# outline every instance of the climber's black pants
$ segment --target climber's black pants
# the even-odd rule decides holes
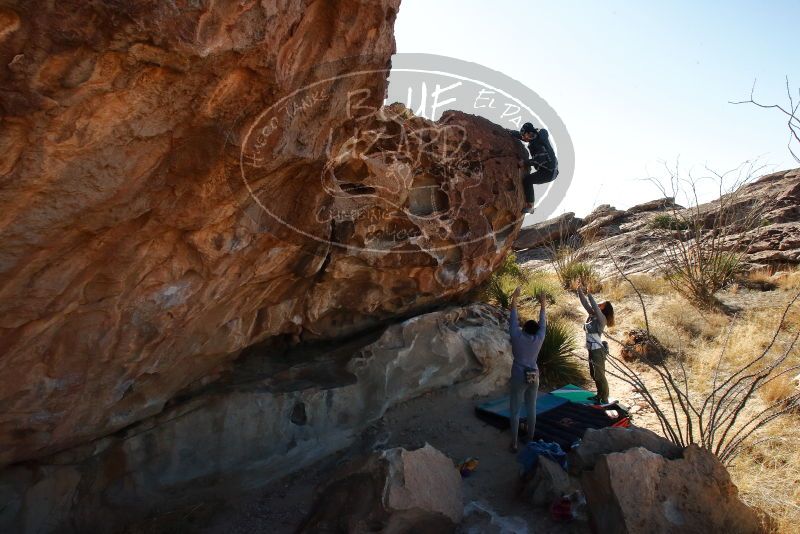
[[[542,168],[535,172],[529,173],[523,176],[523,188],[525,196],[527,202],[533,203],[535,199],[533,184],[541,184],[548,183],[554,180],[558,173],[552,170]]]

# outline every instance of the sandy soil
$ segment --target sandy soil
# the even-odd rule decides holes
[[[492,511],[506,528],[496,532],[513,533],[579,533],[590,532],[585,521],[566,524],[553,522],[546,509],[538,509],[516,498],[514,486],[520,470],[515,457],[509,450],[510,434],[485,423],[474,415],[474,407],[479,403],[507,394],[502,389],[484,397],[475,396],[465,399],[463,391],[470,383],[464,383],[430,393],[394,407],[380,420],[364,431],[356,444],[305,469],[250,493],[233,496],[221,495],[214,499],[153,517],[139,525],[128,529],[127,533],[194,532],[211,534],[265,532],[280,534],[294,532],[312,508],[316,488],[320,487],[338,467],[349,461],[378,449],[395,447],[416,448],[429,443],[449,456],[456,463],[470,457],[479,457],[480,464],[476,472],[464,479],[464,505],[475,502]],[[609,377],[612,396],[621,400],[623,405],[632,406],[639,424],[650,427],[657,422],[637,394],[622,381]],[[580,324],[576,323],[576,333],[582,332]]]
[[[519,467],[514,455],[508,451],[510,433],[486,424],[474,415],[474,407],[483,401],[505,395],[505,391],[496,391],[485,397],[464,398],[465,383],[437,391],[394,407],[380,420],[364,431],[357,443],[347,449],[297,473],[252,492],[237,496],[220,495],[215,499],[154,517],[127,532],[198,532],[211,534],[265,532],[280,534],[294,532],[312,508],[315,489],[323,485],[337,468],[349,461],[378,449],[395,447],[416,448],[429,443],[458,463],[468,457],[478,457],[481,462],[476,472],[464,480],[464,505],[477,501],[501,518],[508,529],[496,532],[578,533],[589,532],[586,522],[567,524],[554,523],[545,509],[537,509],[515,497],[514,487]],[[621,380],[608,375],[611,395],[631,410],[635,424],[660,432],[660,426],[653,412],[634,388]],[[657,397],[662,396],[655,373],[642,364],[632,366]],[[629,300],[618,311],[622,317],[631,317],[637,313],[637,303]],[[744,296],[726,295],[730,307],[744,304]],[[582,311],[575,298],[575,317],[582,317]],[[580,320],[575,320],[575,327],[577,336],[582,336]],[[614,330],[621,331],[629,321],[624,321]],[[615,354],[619,349],[612,342],[611,349]]]
[[[508,449],[510,433],[488,425],[474,416],[474,405],[504,393],[464,400],[459,393],[459,386],[453,386],[404,403],[390,410],[381,420],[366,431],[357,445],[331,458],[326,459],[310,468],[272,484],[252,494],[232,500],[217,508],[203,528],[199,524],[196,532],[213,533],[238,533],[261,532],[288,533],[295,530],[312,506],[314,490],[339,465],[375,447],[384,448],[396,447],[417,448],[428,442],[457,462],[471,456],[479,458],[480,464],[476,472],[464,479],[464,504],[476,501],[504,518],[509,532],[566,533],[589,532],[586,523],[563,524],[555,523],[544,509],[537,509],[515,498],[514,487],[519,467],[514,455]]]

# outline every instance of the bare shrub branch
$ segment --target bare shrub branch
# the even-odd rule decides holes
[[[662,246],[662,255],[654,255],[654,260],[674,290],[702,307],[711,307],[716,304],[715,293],[729,284],[741,270],[749,247],[760,234],[756,231],[774,199],[764,200],[746,197],[746,187],[765,168],[754,162],[747,162],[722,174],[706,168],[707,175],[696,177],[693,172],[683,173],[678,162],[673,169],[665,164],[666,179],[649,178],[665,198],[686,198],[689,207],[683,208],[673,203],[669,209],[671,222],[660,221],[655,230]],[[710,180],[717,184],[719,198],[705,205],[699,202],[699,183]]]
[[[682,361],[682,353],[676,355],[680,376],[674,375],[669,367],[675,364],[664,357],[656,361],[642,362],[658,375],[667,398],[668,408],[664,409],[641,378],[622,360],[609,354],[606,360],[611,369],[608,373],[630,385],[639,392],[655,414],[666,437],[682,447],[695,443],[716,455],[723,463],[728,464],[736,457],[747,440],[758,430],[778,419],[800,409],[800,393],[775,401],[748,417],[746,409],[760,389],[770,382],[795,370],[800,366],[781,367],[797,346],[800,332],[791,336],[778,356],[769,360],[769,356],[785,328],[787,315],[800,298],[800,291],[786,306],[771,341],[767,347],[742,364],[727,370],[722,368],[731,332],[730,328],[715,368],[711,386],[692,383]],[[638,289],[607,250],[620,275],[630,284],[638,295],[643,314],[647,316],[646,304]],[[625,344],[609,335],[605,336],[621,345]],[[647,324],[647,337],[652,335]]]
[[[787,143],[787,148],[794,159],[800,164],[800,156],[793,145],[800,147],[800,115],[797,114],[800,107],[800,88],[798,88],[797,102],[791,90],[788,75],[785,80],[786,90],[789,105],[785,107],[777,104],[764,104],[756,101],[754,95],[755,91],[756,81],[754,80],[749,99],[740,101],[728,101],[732,104],[749,104],[766,109],[775,109],[782,113],[786,118],[789,132],[789,139]]]

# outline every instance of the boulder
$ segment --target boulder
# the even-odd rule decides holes
[[[512,359],[504,312],[482,303],[423,314],[345,343],[287,349],[286,353],[269,346],[255,347],[242,356],[233,369],[215,382],[170,405],[164,412],[146,419],[116,434],[64,451],[43,460],[9,467],[0,472],[0,502],[9,503],[0,513],[0,532],[109,532],[126,523],[146,516],[155,506],[164,511],[220,493],[225,488],[255,488],[303,468],[324,457],[358,442],[364,429],[383,416],[388,408],[436,389],[456,384],[465,398],[489,393],[508,382]],[[414,463],[437,462],[433,452],[413,452]],[[407,473],[418,484],[427,483],[411,462]],[[409,498],[400,485],[393,497],[398,504]],[[449,503],[448,513],[455,513],[452,499]],[[362,444],[371,451],[375,441]],[[395,464],[404,465],[401,457]]]
[[[552,244],[557,244],[573,236],[578,230],[582,226],[583,222],[580,218],[576,218],[573,213],[565,213],[559,217],[525,227],[521,229],[513,245],[514,250],[522,250],[544,246]]]
[[[360,0],[272,2],[167,2],[132,0],[110,2],[13,0],[0,7],[0,64],[8,66],[0,94],[0,243],[0,466],[49,455],[113,433],[160,412],[171,398],[220,375],[244,348],[264,341],[337,339],[424,311],[481,284],[509,251],[522,220],[523,199],[518,170],[518,143],[489,120],[449,111],[436,123],[414,116],[400,105],[382,107],[394,45],[393,28],[400,0]]]
[[[681,206],[675,203],[674,197],[667,197],[665,198],[657,199],[636,205],[627,210],[627,214],[633,214],[649,212],[655,212],[681,208]]]
[[[590,223],[586,224],[579,229],[578,232],[582,239],[587,242],[591,242],[601,238],[617,235],[621,233],[620,222],[628,213],[616,209],[597,217]]]
[[[637,328],[628,330],[623,333],[622,347],[620,351],[620,357],[629,362],[636,361],[643,361],[653,363],[659,363],[663,361],[669,353],[668,349],[651,333],[650,334],[644,329]]]
[[[578,483],[571,480],[567,472],[557,463],[545,457],[539,457],[532,477],[523,487],[521,498],[539,507],[549,507],[555,499],[570,493],[579,487]]]
[[[770,225],[769,227],[752,230],[752,240],[747,249],[746,259],[751,262],[768,259],[777,263],[783,262],[788,263],[800,263],[800,222],[786,222]]]
[[[593,469],[582,473],[581,480],[594,527],[597,532],[628,534],[665,534],[679,532],[689,534],[704,534],[714,532],[737,534],[754,534],[762,531],[759,514],[738,499],[738,491],[726,470],[714,455],[693,444],[684,450],[682,458],[668,459],[643,447],[635,447],[624,452],[607,454],[599,457]]]
[[[623,211],[619,210],[612,206],[608,204],[605,204],[598,206],[588,215],[584,219],[584,224],[590,224],[596,220],[609,215],[620,213],[624,213]]]
[[[593,469],[597,461],[605,455],[616,452],[622,452],[635,447],[640,447],[670,459],[679,458],[682,452],[680,447],[647,429],[633,426],[628,428],[621,428],[611,427],[600,429],[587,429],[578,447],[573,447],[568,454],[568,465],[571,474],[578,475],[583,471]]]
[[[299,532],[383,532],[387,533],[412,532],[452,532],[463,517],[463,497],[461,476],[451,460],[438,450],[427,444],[420,449],[411,451],[398,448],[376,453],[339,474],[319,492],[313,509]]]
[[[460,473],[451,460],[444,454],[428,444],[422,448],[412,451],[401,449],[392,449],[384,452],[382,457],[390,463],[390,478],[384,488],[387,507],[391,510],[400,510],[419,509],[441,513],[456,523],[460,522],[463,514],[463,499]]]
[[[752,269],[779,268],[800,263],[800,168],[766,175],[743,187],[734,199],[728,201],[730,211],[744,213],[758,204],[763,207],[758,226],[750,230],[748,235],[742,235],[743,229],[735,226],[740,217],[728,217],[734,224],[727,227],[722,243],[725,247],[748,246],[743,260],[746,266]],[[653,216],[653,212],[676,209],[690,219],[694,215],[682,210],[668,199],[662,198],[635,206],[626,211],[617,210],[609,205],[600,206],[584,218],[584,225],[577,231],[585,244],[583,249],[602,277],[619,274],[610,259],[609,253],[627,273],[655,273],[663,270],[666,233],[653,229],[649,223]],[[695,208],[706,224],[711,224],[720,209],[720,201],[713,201]],[[530,258],[526,265],[532,268],[546,267],[550,258],[542,255]]]

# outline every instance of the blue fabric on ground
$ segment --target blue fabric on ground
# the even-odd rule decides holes
[[[509,399],[508,395],[500,398],[480,404],[477,409],[481,411],[510,419]],[[537,396],[536,412],[538,416],[569,401],[568,400],[543,392],[539,392]],[[524,413],[524,409],[521,415],[521,420],[525,421]]]
[[[539,456],[543,456],[559,464],[562,468],[566,469],[566,454],[558,444],[553,442],[547,442],[539,440],[534,442],[530,442],[517,454],[517,461],[522,464],[525,473],[529,472],[537,465]]]

